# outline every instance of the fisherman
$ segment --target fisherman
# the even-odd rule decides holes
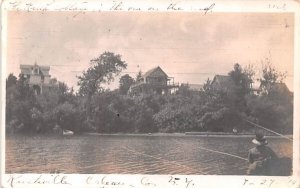
[[[268,143],[264,135],[261,132],[257,132],[259,133],[256,133],[256,137],[251,141],[257,146],[249,150],[248,159],[250,164],[249,167],[248,171],[248,175],[272,175],[272,169],[271,171],[272,164],[277,158],[277,157],[274,151],[270,148],[266,146]]]

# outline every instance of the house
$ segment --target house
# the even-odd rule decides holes
[[[20,67],[21,71],[21,75],[23,75],[29,85],[29,86],[33,88],[36,94],[38,94],[42,93],[43,89],[43,87],[48,86],[50,85],[50,81],[51,75],[49,74],[50,68],[50,66],[43,66],[37,65],[36,63],[33,65],[27,65],[21,64]]]
[[[276,93],[277,94],[284,95],[288,96],[293,97],[293,93],[289,90],[286,84],[281,82],[277,82],[279,83],[274,83],[267,86],[267,88],[265,88],[261,86],[260,85],[259,91],[259,95],[263,93],[272,94]]]
[[[230,76],[224,75],[215,75],[211,83],[212,88],[216,90],[230,91],[235,87],[235,83],[234,82],[231,78]]]
[[[258,83],[249,83],[250,92],[255,95],[260,95],[265,92],[268,92],[282,94],[288,96],[293,96],[293,93],[289,91],[289,90],[285,83],[275,83],[271,85],[270,85],[265,89]],[[221,90],[226,92],[230,92],[231,91],[236,87],[234,82],[231,78],[230,76],[224,75],[215,75],[211,83],[212,88],[217,90]]]
[[[275,91],[281,94],[290,95],[292,95],[292,92],[290,91],[285,83],[275,83],[271,89],[271,91]]]
[[[179,85],[174,83],[174,78],[169,76],[158,66],[148,71],[144,74],[142,76],[135,84],[131,85],[130,90],[129,88],[129,93],[133,95],[137,95],[142,93],[146,93],[165,94],[172,93],[175,91],[174,90],[178,89]]]

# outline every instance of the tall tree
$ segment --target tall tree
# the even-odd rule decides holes
[[[113,81],[115,76],[119,74],[124,68],[125,70],[127,66],[126,62],[121,60],[121,55],[117,54],[117,55],[111,52],[104,52],[98,57],[90,61],[90,67],[85,71],[83,71],[82,76],[77,77],[79,78],[78,85],[80,86],[79,90],[79,94],[83,96],[87,96],[86,105],[87,119],[89,123],[91,116],[91,100],[93,95],[102,91],[103,89],[102,85],[104,84],[108,84],[112,81]]]
[[[251,66],[249,66],[245,69],[243,71],[243,68],[237,63],[236,63],[233,70],[228,73],[228,74],[233,82],[233,86],[230,92],[231,94],[225,97],[227,98],[223,101],[227,101],[226,103],[231,107],[229,108],[236,110],[236,112],[241,113],[239,112],[244,112],[247,110],[247,106],[245,96],[251,92],[251,86],[253,82],[252,80],[254,73],[254,72]]]
[[[83,71],[82,76],[78,76],[79,82],[78,80],[78,85],[80,86],[79,90],[79,94],[84,95],[91,96],[96,93],[102,90],[103,89],[101,85],[104,84],[108,84],[112,81],[114,80],[114,76],[118,75],[121,71],[127,67],[127,64],[123,61],[121,60],[121,56],[119,55],[115,55],[114,53],[110,52],[105,52],[102,54],[97,58],[91,60],[90,63],[90,67],[85,71]]]
[[[269,94],[272,89],[273,86],[277,83],[282,83],[282,82],[286,77],[286,73],[283,73],[277,70],[276,69],[272,64],[268,58],[263,62],[262,67],[262,74],[260,79],[260,89],[262,90],[263,94]]]
[[[242,70],[244,69],[237,63],[234,66],[234,70],[233,70],[229,72],[229,76],[231,77],[235,84],[237,86],[241,89],[243,94],[249,92],[250,87],[251,89],[252,78],[254,73],[252,68],[250,67],[252,66],[248,66],[247,69]]]
[[[134,79],[127,74],[126,74],[122,76],[119,81],[119,89],[121,94],[127,94],[128,91],[130,87],[134,82]]]

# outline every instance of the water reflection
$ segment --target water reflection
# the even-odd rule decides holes
[[[6,141],[6,173],[52,173],[56,172],[69,173],[95,173],[99,174],[106,173],[157,174],[211,174],[234,175],[244,175],[248,166],[247,161],[238,159],[228,156],[211,152],[201,149],[203,147],[218,151],[231,153],[243,158],[247,158],[248,149],[252,147],[251,138],[243,137],[208,137],[186,136],[127,136],[84,136],[62,137],[9,137]],[[292,143],[280,138],[274,138],[270,140],[270,147],[276,151],[279,156],[292,157]]]

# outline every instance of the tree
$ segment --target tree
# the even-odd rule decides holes
[[[202,89],[200,89],[204,92],[208,92],[212,90],[211,83],[212,81],[208,78],[205,82]]]
[[[49,83],[52,85],[56,85],[58,81],[57,80],[56,78],[51,78],[53,79],[50,79]]]
[[[81,119],[80,118],[80,112],[78,108],[77,109],[75,105],[68,103],[70,102],[66,102],[56,106],[52,111],[52,113],[54,117],[55,120],[62,129],[66,129],[71,130],[77,132],[80,130]]]
[[[36,105],[36,99],[33,91],[29,86],[26,79],[23,74],[20,74],[15,86],[16,87],[11,87],[6,90],[6,118],[7,126],[9,126],[10,121],[18,122],[17,123],[19,128],[23,131],[30,131],[34,129],[34,126],[32,121],[31,112],[30,112],[32,108]],[[10,80],[9,82],[16,79],[11,75],[6,81]]]
[[[111,52],[105,52],[98,57],[90,61],[90,66],[87,71],[83,71],[83,75],[78,77],[78,85],[80,86],[79,91],[79,95],[87,96],[86,105],[85,105],[87,116],[87,123],[89,127],[93,127],[92,123],[91,114],[91,100],[93,95],[100,92],[104,90],[102,86],[104,84],[108,84],[113,81],[115,76],[118,75],[121,71],[127,67],[127,64],[121,60],[121,55],[116,55]]]
[[[14,76],[11,72],[6,80],[6,88],[8,88],[17,84],[17,78],[18,77]]]
[[[262,65],[262,74],[260,79],[260,89],[261,89],[263,94],[269,94],[272,89],[273,86],[277,83],[282,83],[282,82],[286,77],[286,73],[283,73],[275,69],[275,68],[270,61],[270,59],[266,58],[266,60]]]
[[[127,94],[128,91],[130,87],[134,82],[134,79],[127,74],[126,74],[122,76],[119,81],[119,89],[121,94]]]
[[[141,69],[136,76],[136,77],[135,81],[138,82],[142,79],[142,74]]]
[[[253,72],[250,66],[245,70],[243,70],[241,66],[237,63],[236,63],[233,70],[228,73],[228,74],[231,78],[233,82],[233,86],[230,91],[230,95],[227,95],[225,100],[228,105],[227,106],[232,109],[237,111],[238,112],[242,112],[246,110],[247,109],[246,104],[245,96],[251,92],[251,86],[252,82]]]
[[[185,97],[191,97],[193,93],[190,89],[189,84],[182,84],[178,87],[177,94],[179,94]]]
[[[80,86],[79,90],[79,94],[84,95],[91,96],[96,93],[102,90],[101,84],[109,84],[114,78],[114,76],[118,75],[121,71],[127,67],[127,64],[123,61],[121,60],[121,56],[110,52],[105,52],[102,54],[97,58],[91,60],[90,63],[90,67],[86,70],[88,71],[83,71],[82,76],[77,77],[79,78],[78,85]]]
[[[269,129],[285,134],[291,134],[293,131],[293,106],[292,102],[271,97],[269,95],[265,95],[257,96],[253,95],[247,97],[247,105],[250,111],[251,116],[255,118],[258,122],[261,125]]]
[[[254,66],[250,64],[246,66],[243,71],[244,75],[245,75],[248,82],[248,83],[252,84],[254,80],[255,73]]]
[[[237,63],[234,66],[234,70],[230,71],[229,74],[229,75],[234,82],[237,87],[237,91],[240,95],[244,95],[250,92],[251,87],[251,83],[253,83],[252,77],[253,79],[254,72],[251,66],[248,66],[247,69],[243,70],[241,66]]]
[[[63,103],[72,97],[73,93],[68,87],[66,83],[62,82],[58,82],[58,87],[59,99],[59,103]]]

